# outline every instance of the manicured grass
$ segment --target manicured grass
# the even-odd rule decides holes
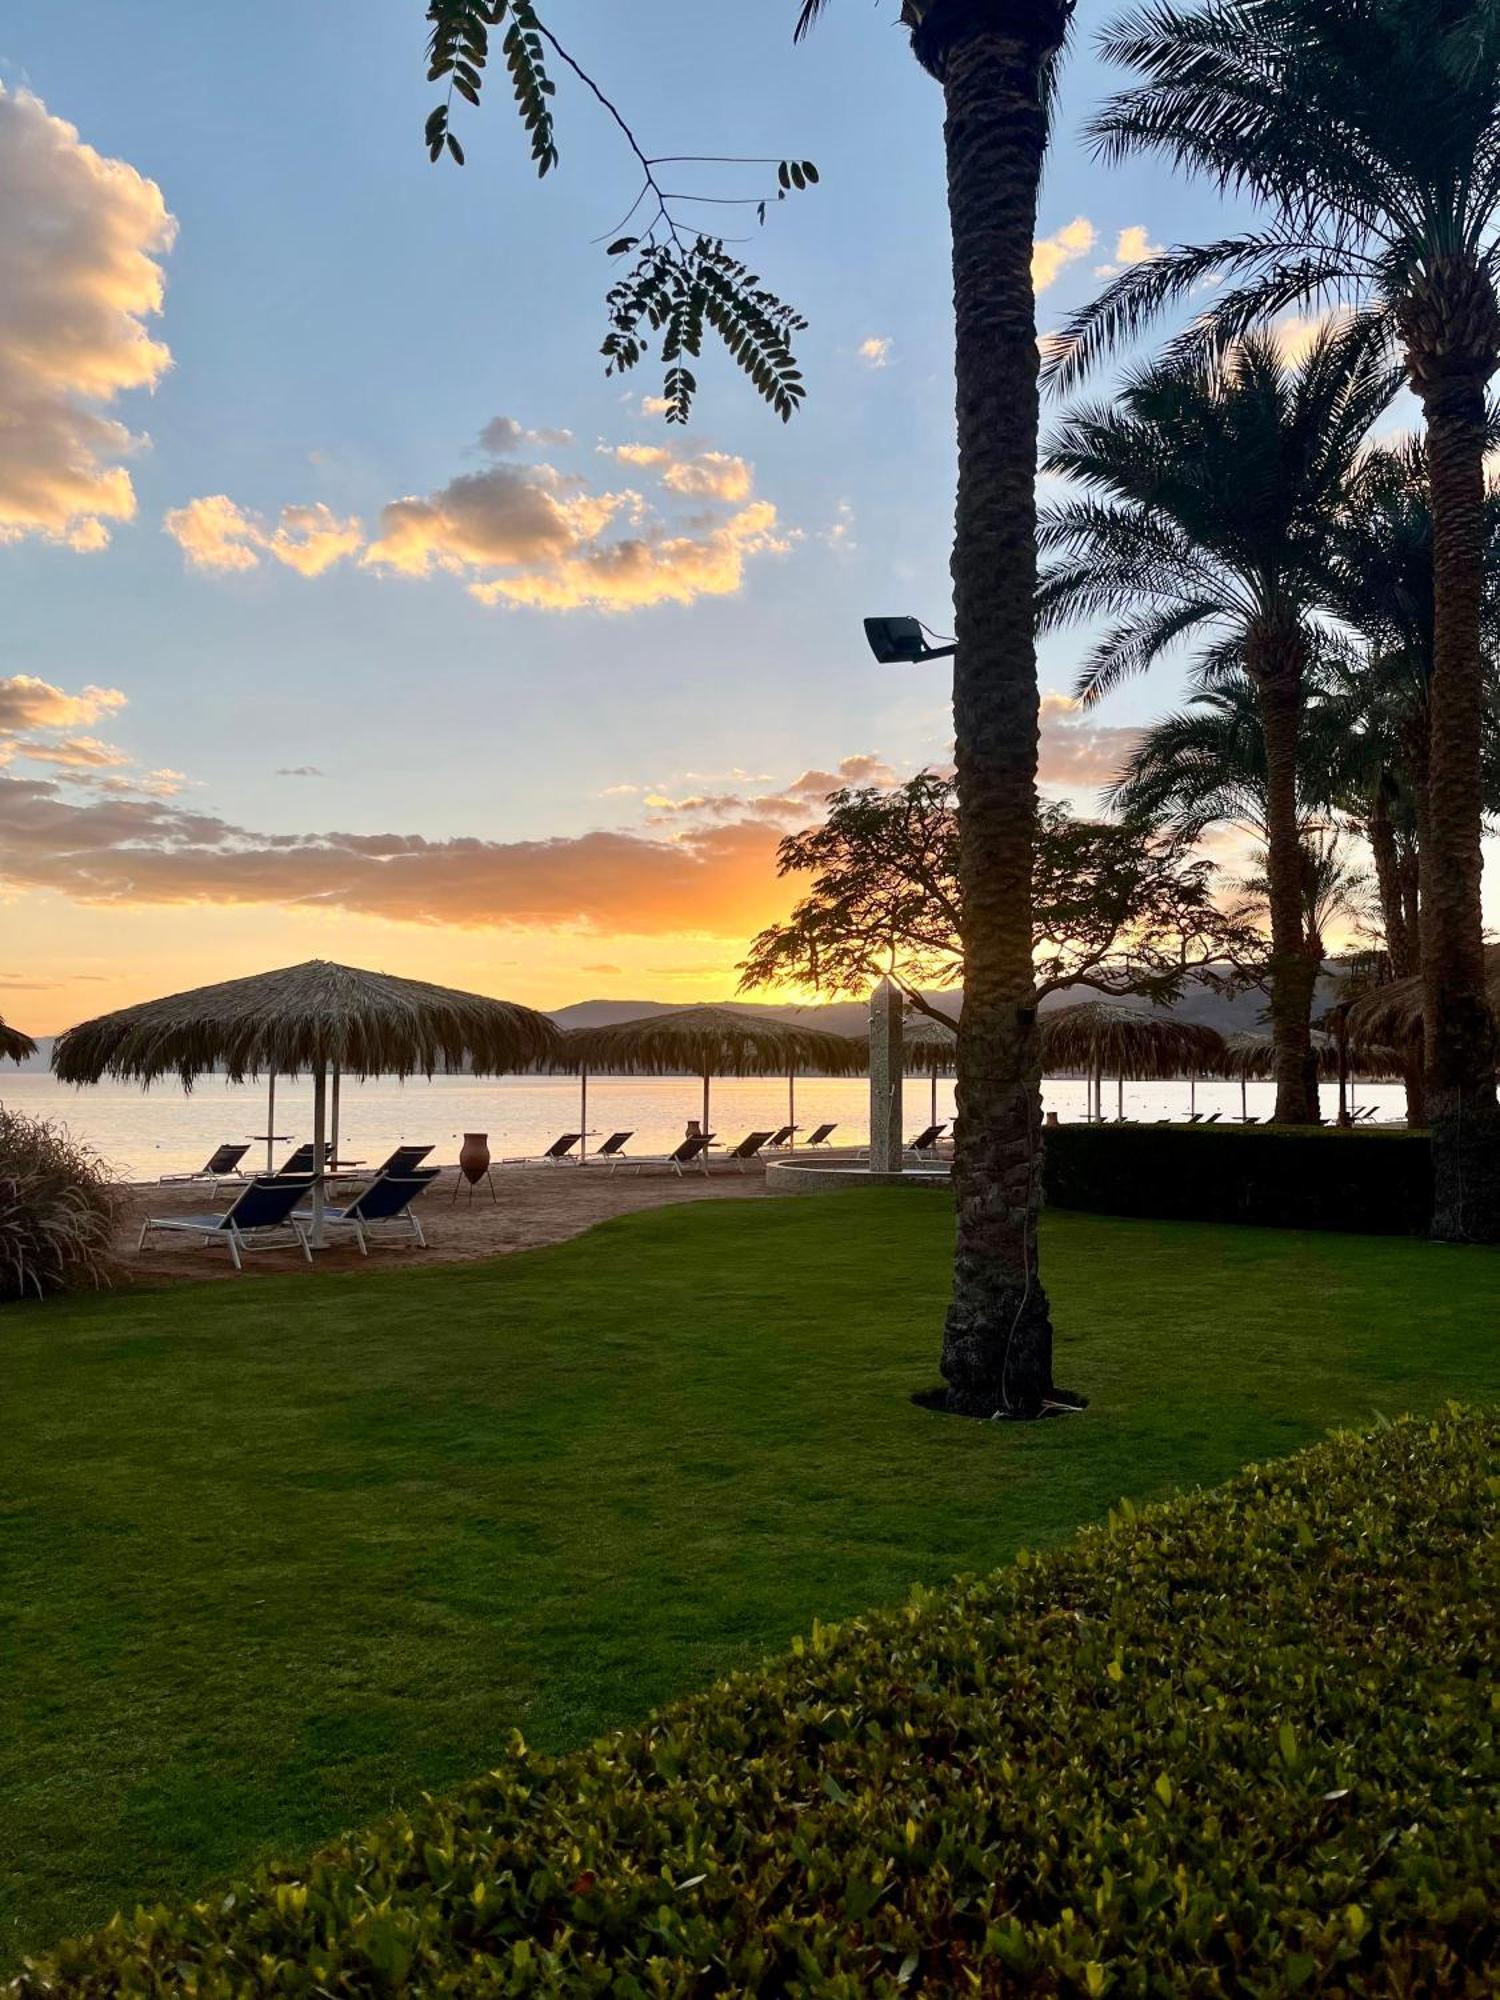
[[[309,1276],[8,1310],[0,1330],[0,1957],[102,1919],[115,1905],[196,1888],[268,1850],[297,1852],[338,1828],[483,1770],[517,1725],[541,1748],[566,1747],[783,1644],[793,1632],[1061,1537],[1123,1494],[1149,1498],[1295,1447],[1333,1424],[1500,1393],[1500,1258],[1400,1241],[1051,1216],[1043,1245],[1060,1334],[1059,1378],[1094,1397],[1085,1417],[1017,1431],[938,1418],[911,1407],[908,1392],[933,1380],[951,1222],[939,1197],[870,1193],[640,1214],[557,1249],[494,1263],[355,1279]]]

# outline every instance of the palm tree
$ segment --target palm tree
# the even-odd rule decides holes
[[[1046,454],[1045,468],[1089,489],[1047,511],[1040,524],[1040,547],[1052,557],[1038,592],[1039,621],[1045,627],[1103,614],[1114,620],[1095,644],[1078,683],[1083,700],[1094,703],[1126,677],[1149,668],[1185,639],[1200,642],[1199,669],[1212,677],[1236,666],[1253,687],[1263,746],[1277,1121],[1315,1123],[1318,1113],[1310,1018],[1318,967],[1308,958],[1300,885],[1303,867],[1298,798],[1299,744],[1314,626],[1323,598],[1330,537],[1347,495],[1370,426],[1387,405],[1398,381],[1368,330],[1357,326],[1322,333],[1294,369],[1267,334],[1251,334],[1220,362],[1171,357],[1131,376],[1111,404],[1077,410],[1064,419]]]
[[[1094,121],[1094,138],[1106,161],[1152,151],[1254,202],[1266,219],[1242,234],[1172,252],[1123,274],[1066,333],[1054,365],[1066,380],[1167,308],[1186,302],[1206,278],[1229,282],[1184,340],[1221,349],[1251,325],[1292,306],[1356,305],[1398,346],[1426,417],[1433,520],[1435,623],[1430,706],[1429,826],[1421,854],[1429,1101],[1434,1146],[1434,1235],[1451,1240],[1500,1238],[1500,1107],[1496,1098],[1496,1036],[1485,994],[1481,905],[1481,600],[1486,388],[1500,363],[1500,10],[1485,0],[1205,0],[1194,8],[1163,0],[1119,24],[1102,39],[1103,54],[1141,73]]]
[[[1053,62],[1065,38],[1073,0],[904,0],[900,14],[919,64],[942,86],[955,295],[958,473],[952,569],[957,640],[954,691],[965,997],[958,1051],[958,1116],[954,1167],[957,1231],[953,1292],[945,1325],[942,1361],[948,1408],[972,1414],[1038,1414],[1053,1392],[1051,1310],[1037,1270],[1036,1225],[1040,1199],[1040,1069],[1031,900],[1039,704],[1033,626],[1038,365],[1031,263]],[[798,35],[822,12],[827,0],[803,0]]]

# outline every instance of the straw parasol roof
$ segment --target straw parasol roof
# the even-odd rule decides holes
[[[1227,1036],[1220,1068],[1224,1076],[1269,1079],[1275,1075],[1275,1040],[1267,1033],[1243,1032]],[[1348,1048],[1349,1073],[1367,1078],[1400,1074],[1401,1063],[1396,1051],[1388,1047],[1359,1041],[1351,1035]],[[1335,1079],[1339,1072],[1337,1037],[1325,1031],[1314,1030],[1310,1035],[1320,1077]]]
[[[868,1044],[861,1038],[706,1004],[599,1027],[573,1030],[563,1035],[552,1068],[635,1075],[770,1076],[797,1072],[848,1075],[862,1073],[868,1062]]]
[[[145,1002],[80,1024],[60,1037],[53,1051],[53,1068],[63,1082],[91,1083],[107,1077],[149,1082],[174,1073],[188,1089],[197,1075],[221,1068],[234,1083],[256,1076],[337,1070],[354,1076],[427,1074],[466,1067],[490,1074],[523,1068],[555,1050],[560,1034],[546,1017],[529,1008],[419,981],[315,960],[303,964]]]
[[[1163,1013],[1138,1011],[1104,999],[1044,1012],[1040,1018],[1042,1057],[1046,1070],[1070,1069],[1131,1079],[1144,1079],[1203,1072],[1216,1067],[1225,1045],[1222,1037],[1212,1028]]]
[[[36,1054],[36,1044],[30,1037],[0,1020],[0,1056],[19,1062]]]
[[[1420,974],[1374,988],[1348,1006],[1347,1021],[1352,1042],[1381,1044],[1389,1048],[1408,1048],[1422,1039],[1425,992]],[[1500,944],[1485,947],[1485,980],[1491,1010],[1500,1020]]]
[[[906,1069],[914,1073],[948,1074],[957,1067],[957,1035],[955,1030],[923,1014],[907,1014],[903,1024],[903,1044]]]

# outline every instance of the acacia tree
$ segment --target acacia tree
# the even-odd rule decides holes
[[[1485,988],[1481,907],[1483,510],[1487,388],[1500,362],[1500,8],[1482,0],[1203,0],[1195,6],[1163,0],[1126,19],[1101,38],[1102,53],[1138,74],[1094,122],[1096,145],[1107,162],[1150,151],[1257,204],[1258,226],[1208,244],[1177,248],[1118,277],[1064,335],[1054,365],[1065,382],[1215,277],[1229,280],[1183,338],[1192,349],[1222,351],[1250,326],[1297,304],[1357,306],[1397,345],[1424,413],[1432,501],[1435,617],[1429,727],[1429,821],[1421,854],[1428,1106],[1433,1137],[1434,1235],[1451,1240],[1500,1238],[1500,1107],[1496,1094],[1496,1031]]]
[[[1075,409],[1061,423],[1046,452],[1045,466],[1083,490],[1045,510],[1039,532],[1048,561],[1037,600],[1043,626],[1103,615],[1112,620],[1092,648],[1080,675],[1079,694],[1094,703],[1126,677],[1146,670],[1186,641],[1198,645],[1200,670],[1230,658],[1252,688],[1264,747],[1264,794],[1277,1121],[1292,1124],[1316,1123],[1319,1103],[1309,1021],[1318,966],[1309,956],[1304,904],[1305,849],[1299,826],[1299,745],[1316,617],[1325,596],[1332,536],[1345,507],[1370,427],[1389,403],[1398,381],[1367,329],[1357,326],[1319,335],[1300,366],[1288,367],[1270,336],[1251,335],[1219,363],[1171,357],[1133,374],[1109,404]]]
[[[1038,1416],[1053,1398],[1051,1310],[1038,1273],[1036,1224],[1040,1205],[1040,1059],[1033,971],[1031,894],[1039,707],[1033,628],[1038,362],[1031,263],[1053,62],[1064,41],[1074,0],[902,0],[900,15],[917,61],[942,90],[954,275],[958,474],[952,566],[957,641],[954,700],[967,996],[958,1051],[954,1277],[941,1354],[949,1408],[962,1414]],[[431,153],[453,152],[452,96],[477,103],[494,28],[540,173],[556,164],[549,55],[569,64],[616,118],[644,176],[641,197],[610,248],[634,261],[609,296],[608,367],[633,368],[654,341],[668,370],[669,414],[685,421],[696,386],[689,367],[710,328],[784,419],[803,393],[789,342],[800,321],[717,242],[683,230],[677,205],[626,122],[560,45],[533,0],[431,0],[430,75],[450,90],[428,122]],[[776,194],[809,180],[805,162],[779,162]],[[826,0],[800,0],[798,36],[822,13]]]
[[[779,843],[778,874],[812,878],[788,919],[759,933],[741,965],[741,989],[794,984],[826,993],[864,993],[880,978],[891,977],[914,1007],[946,1026],[958,1028],[961,1021],[922,990],[957,986],[964,978],[961,846],[955,786],[949,778],[923,772],[897,789],[847,788],[830,795],[824,821]],[[1188,844],[1138,820],[1107,822],[1076,819],[1062,804],[1049,803],[1039,809],[1033,881],[1037,997],[1080,986],[1108,996],[1142,995],[1162,1005],[1178,998],[1189,980],[1228,990],[1255,977],[1264,941],[1243,912],[1219,906],[1213,864],[1193,856]]]

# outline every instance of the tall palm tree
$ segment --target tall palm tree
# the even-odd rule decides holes
[[[1040,525],[1040,545],[1050,558],[1037,599],[1043,627],[1104,614],[1114,620],[1095,644],[1082,671],[1078,693],[1094,703],[1128,675],[1146,670],[1184,640],[1200,643],[1199,666],[1211,675],[1235,664],[1253,686],[1264,751],[1272,1025],[1278,1122],[1310,1123],[1319,1115],[1309,1019],[1318,967],[1308,957],[1300,885],[1304,866],[1298,800],[1299,742],[1315,622],[1323,599],[1330,542],[1371,424],[1388,404],[1398,381],[1368,330],[1359,326],[1321,333],[1299,366],[1288,365],[1269,335],[1249,335],[1220,362],[1171,357],[1131,376],[1108,405],[1080,408],[1064,419],[1045,456],[1046,469],[1089,490],[1046,511]]]
[[[1033,964],[1032,883],[1039,706],[1033,622],[1036,565],[1035,476],[1038,423],[1038,358],[1031,265],[1052,66],[1065,38],[1073,0],[905,0],[900,13],[919,64],[942,87],[955,297],[958,475],[952,567],[957,641],[954,693],[965,995],[959,1044],[954,1175],[957,1229],[953,1292],[944,1330],[942,1365],[949,1408],[972,1414],[1037,1414],[1052,1395],[1052,1327],[1036,1258],[1040,1198],[1040,1057]],[[798,35],[822,12],[827,0],[803,0]]]
[[[1481,905],[1481,601],[1486,387],[1500,365],[1500,8],[1485,0],[1204,0],[1192,7],[1159,0],[1104,35],[1102,53],[1142,76],[1107,105],[1092,130],[1106,160],[1152,151],[1254,202],[1264,218],[1258,226],[1210,244],[1180,248],[1122,275],[1067,332],[1055,364],[1065,380],[1213,276],[1230,280],[1185,339],[1220,346],[1266,316],[1299,305],[1357,305],[1397,343],[1426,417],[1433,518],[1435,625],[1430,707],[1430,822],[1421,854],[1429,1101],[1434,1146],[1434,1234],[1445,1239],[1500,1238],[1500,1137],[1495,1028],[1485,997]]]

